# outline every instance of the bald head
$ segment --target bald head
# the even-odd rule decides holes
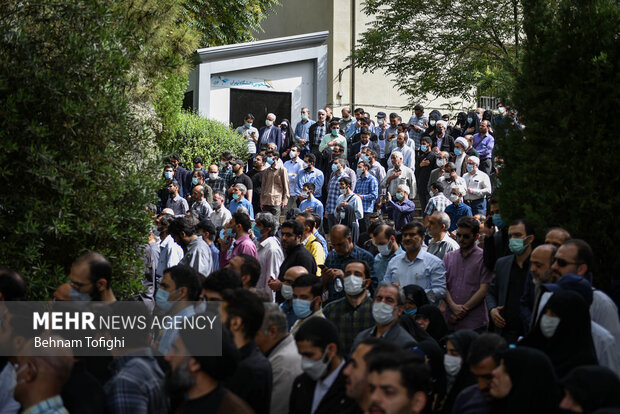
[[[545,243],[554,245],[556,248],[562,245],[566,241],[570,239],[571,237],[570,233],[566,230],[560,227],[556,227],[549,230],[545,237]]]
[[[308,273],[308,270],[302,266],[293,266],[286,271],[283,278],[285,280],[290,280],[291,282],[295,280],[302,275]]]
[[[351,234],[351,230],[347,227],[343,225],[338,224],[333,227],[330,231],[330,240],[333,247],[336,252],[339,255],[343,257],[348,257],[353,249],[353,243]]]
[[[551,265],[557,249],[553,244],[543,244],[534,249],[531,254],[530,261],[530,272],[535,282],[546,283],[552,282],[552,278]]]

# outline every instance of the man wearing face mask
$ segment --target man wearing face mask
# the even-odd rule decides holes
[[[322,171],[314,167],[317,163],[317,157],[313,154],[307,154],[304,158],[303,169],[299,171],[296,180],[296,184],[299,188],[303,188],[304,184],[311,183],[315,186],[314,194],[316,198],[321,199],[323,186],[325,178]]]
[[[372,315],[375,322],[374,326],[366,329],[358,333],[353,342],[352,350],[356,348],[360,342],[369,337],[382,338],[404,348],[414,346],[417,344],[414,338],[400,325],[399,320],[404,308],[405,298],[402,288],[389,282],[384,282],[379,283],[372,307]]]
[[[207,176],[205,171],[201,169],[195,169],[191,174],[190,178],[188,182],[188,187],[193,190],[197,185],[203,186],[204,196],[207,202],[211,204],[213,196],[213,190],[210,186],[206,184],[206,180]],[[188,202],[191,204],[193,194],[188,195]]]
[[[265,171],[263,177],[261,195],[261,211],[270,212],[279,220],[282,209],[288,204],[290,187],[294,187],[294,183],[289,183],[288,172],[279,160],[279,152],[272,150],[266,152],[267,157],[266,161],[269,166]]]
[[[226,185],[225,189],[228,189],[232,180],[234,176],[234,173],[232,168],[232,164],[235,159],[234,155],[229,152],[223,152],[220,158],[219,173],[219,177],[223,179]]]
[[[409,198],[410,190],[406,184],[401,184],[397,187],[397,191],[394,196],[394,200],[393,201],[392,196],[388,191],[386,201],[384,205],[384,211],[386,211],[388,215],[394,222],[395,228],[401,228],[410,221],[414,220],[415,206],[414,202]]]
[[[273,143],[275,144],[278,152],[280,152],[282,147],[282,134],[280,128],[274,125],[276,117],[273,113],[269,113],[266,118],[265,127],[260,128],[259,141],[259,151],[263,149],[269,145],[267,144]]]
[[[301,146],[295,145],[290,149],[290,159],[284,162],[284,167],[288,172],[289,192],[289,196],[286,204],[284,215],[289,209],[297,207],[297,199],[301,191],[301,187],[298,186],[296,178],[299,172],[303,170],[304,162],[300,155],[302,151]]]
[[[449,189],[449,199],[452,203],[446,207],[445,212],[449,217],[451,223],[448,231],[453,234],[456,231],[458,222],[461,217],[469,216],[473,216],[471,208],[462,201],[463,197],[466,193],[466,190],[464,186],[458,184],[456,185],[451,185]]]
[[[208,173],[206,183],[214,192],[219,191],[224,192],[227,188],[226,181],[219,176],[219,169],[217,165],[213,164],[208,167]]]
[[[487,174],[491,174],[493,152],[495,141],[494,137],[489,132],[490,125],[489,121],[484,120],[480,122],[479,133],[474,134],[473,139],[473,147],[480,153],[480,170]]]
[[[331,320],[338,328],[340,335],[342,349],[350,350],[357,334],[361,331],[369,328],[374,325],[374,321],[372,317],[372,299],[368,290],[371,284],[370,273],[370,267],[366,262],[359,260],[354,260],[345,265],[344,276],[344,285],[345,297],[334,301],[330,303],[325,307],[324,312],[325,317]]]
[[[302,225],[304,230],[303,232],[301,244],[311,253],[317,265],[317,271],[316,276],[321,277],[321,267],[323,267],[325,262],[325,253],[322,244],[313,234],[316,227],[312,213],[302,213],[294,219]]]
[[[332,121],[329,126],[329,133],[322,137],[321,142],[319,146],[319,150],[322,154],[328,147],[332,147],[336,144],[339,144],[343,146],[344,150],[344,155],[348,154],[347,153],[347,138],[343,135],[340,134],[339,123],[335,121]]]
[[[290,329],[296,321],[297,317],[294,312],[293,307],[293,289],[292,285],[294,281],[302,275],[307,274],[307,270],[302,266],[294,266],[287,269],[281,280],[275,279],[277,280],[272,279],[268,281],[269,287],[275,292],[279,292],[283,300],[279,305],[286,317],[288,329]]]
[[[395,150],[391,155],[391,160],[393,167],[388,171],[382,184],[385,189],[390,193],[392,197],[395,197],[399,185],[405,184],[410,188],[409,198],[413,200],[416,195],[416,179],[413,170],[404,165],[403,164],[403,154]]]
[[[430,193],[431,189],[432,184],[436,183],[443,174],[444,173],[443,168],[449,161],[450,155],[448,152],[440,152],[436,154],[436,158],[435,163],[437,168],[433,169],[430,174],[429,179],[427,186],[427,189]],[[430,136],[428,139],[431,140]]]
[[[164,270],[164,276],[156,293],[155,300],[157,307],[166,314],[171,316],[176,320],[195,315],[193,304],[188,303],[199,299],[201,291],[201,277],[199,273],[191,267],[184,265],[178,265]],[[164,355],[171,349],[172,345],[179,335],[179,331],[175,329],[165,329],[161,335],[155,339],[156,348]]]
[[[169,198],[170,198],[170,193],[168,189],[169,184],[171,183],[174,178],[174,170],[171,164],[167,164],[164,168],[163,175],[164,180],[165,178],[165,183],[164,187],[159,190],[158,191],[159,202],[158,209],[159,212],[165,208]]]
[[[299,354],[302,356],[302,368],[304,373],[295,379],[290,397],[289,412],[299,414],[328,414],[345,412],[355,403],[346,396],[346,378],[343,372],[345,362],[339,345],[340,341],[337,327],[329,320],[322,318],[312,318],[300,328],[295,337]]]
[[[71,268],[70,278],[71,288],[70,297],[72,301],[100,301],[106,303],[112,303],[117,301],[111,287],[112,267],[105,257],[98,253],[94,252],[88,252],[77,258]]]
[[[315,124],[315,121],[311,120],[309,114],[310,112],[308,108],[304,107],[301,110],[301,120],[297,124],[295,128],[295,140],[303,149],[304,153],[307,153],[309,150],[309,131],[312,125]]]
[[[321,156],[321,152],[319,150],[319,146],[321,142],[323,137],[328,133],[328,126],[332,119],[326,119],[327,114],[325,110],[322,109],[318,111],[316,123],[310,126],[309,131],[309,143],[310,153],[314,154],[317,158]],[[306,153],[302,154],[303,156],[307,155],[307,151]],[[319,159],[319,165],[321,162]]]
[[[427,217],[438,212],[444,212],[446,207],[451,204],[450,200],[444,195],[442,186],[437,183],[430,184],[430,195],[431,197],[427,203],[425,208],[424,213]]]
[[[297,319],[289,331],[293,334],[305,323],[312,318],[317,317],[324,318],[322,307],[322,300],[321,296],[322,290],[321,282],[319,278],[313,275],[307,274],[303,274],[292,283],[293,293],[293,299],[292,304],[294,313]]]
[[[341,110],[341,114],[342,116],[339,121],[339,130],[345,132],[343,131],[347,131],[349,127],[354,121],[353,117],[351,115],[351,109],[346,107]]]
[[[213,256],[211,250],[203,238],[196,235],[196,226],[198,223],[194,217],[189,216],[177,219],[169,226],[169,233],[177,243],[183,247],[186,252],[179,264],[188,266],[194,269],[205,278],[209,276],[213,269]]]
[[[256,144],[258,143],[259,136],[259,132],[257,128],[253,127],[254,117],[252,114],[247,114],[244,120],[244,124],[236,129],[237,133],[243,136],[243,137],[247,142],[248,154],[254,156],[257,152]]]
[[[257,250],[255,245],[251,239],[248,233],[251,227],[251,219],[246,213],[237,212],[232,215],[231,220],[226,224],[226,228],[220,232],[220,245],[221,249],[220,253],[219,264],[220,268],[224,268],[229,262],[232,257],[241,254],[247,254],[256,258],[257,256]],[[228,250],[232,243],[233,248],[229,255]]]
[[[398,243],[394,227],[386,224],[382,224],[375,229],[373,235],[375,244],[379,252],[375,257],[373,270],[378,282],[382,282],[384,279],[388,264],[391,259],[397,255],[406,253]]]
[[[465,198],[466,203],[471,207],[473,214],[486,214],[486,197],[491,195],[491,183],[488,175],[478,169],[480,161],[477,157],[471,156],[467,161],[467,172],[463,177],[466,183],[467,191]]]
[[[403,155],[403,165],[404,165],[414,171],[416,167],[415,158],[415,153],[413,149],[408,145],[408,140],[407,136],[405,132],[397,133],[396,142],[396,147],[390,153],[401,152]],[[390,157],[387,162],[389,168],[394,167]]]
[[[222,356],[203,356],[204,351],[203,344],[210,340],[210,332],[202,330],[183,330],[171,351],[164,357],[171,367],[166,379],[166,389],[171,397],[182,400],[183,413],[190,414],[195,414],[207,412],[218,413],[230,413],[249,414],[254,412],[245,401],[224,387],[224,381],[235,371],[240,357],[239,352],[226,329],[222,333]],[[173,406],[170,412],[177,412]]]
[[[509,240],[509,248],[513,254],[499,258],[495,264],[494,277],[491,283],[486,297],[491,319],[495,327],[495,332],[500,334],[510,343],[515,343],[518,337],[524,334],[525,326],[530,322],[522,320],[520,312],[520,299],[523,293],[526,277],[530,267],[530,256],[534,239],[534,227],[530,222],[524,219],[520,219],[511,223],[508,229]]]
[[[219,229],[223,227],[225,223],[231,219],[232,215],[229,210],[225,206],[225,197],[224,193],[220,191],[217,191],[214,193],[212,207],[213,211],[209,219],[214,223],[216,229]]]
[[[419,150],[421,144],[420,139],[422,134],[428,126],[429,121],[428,117],[424,115],[424,107],[418,103],[414,108],[414,114],[409,120],[408,125],[408,129],[410,138],[414,141],[416,150]]]
[[[438,178],[437,183],[443,187],[443,191],[445,196],[449,198],[451,191],[451,187],[456,185],[464,187],[466,190],[467,185],[464,178],[458,176],[456,169],[456,164],[450,162],[443,166],[443,171],[442,175]]]
[[[265,153],[261,153],[256,155],[253,161],[253,168],[248,172],[248,176],[251,178],[252,182],[253,190],[253,194],[252,203],[255,214],[261,212],[260,205],[260,200],[262,192],[262,181],[264,173],[266,169],[266,158],[267,158]]]
[[[233,199],[232,195],[234,187],[238,184],[243,184],[247,189],[245,197],[251,204],[253,195],[253,186],[252,181],[249,176],[244,173],[244,162],[240,160],[236,160],[232,162],[233,177],[229,180],[228,197]]]
[[[170,195],[168,199],[166,204],[166,208],[172,209],[176,217],[181,217],[185,215],[189,210],[189,206],[187,200],[181,197],[179,193],[180,189],[180,185],[178,181],[172,180],[168,185],[168,191]]]

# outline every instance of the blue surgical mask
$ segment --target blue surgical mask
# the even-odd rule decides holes
[[[511,238],[509,241],[509,248],[511,252],[518,255],[523,253],[525,251],[529,244],[530,243],[526,244],[524,239],[516,238]]]
[[[339,129],[335,128],[333,129],[332,130],[332,135],[334,136],[338,136],[339,132]]]
[[[227,230],[226,228],[226,236],[229,237],[235,237],[235,233],[236,234],[232,229],[228,228]]]
[[[234,200],[238,200],[240,197],[240,195],[235,193],[235,194],[232,195],[232,197]]]
[[[258,227],[254,224],[252,227],[253,232],[255,236],[257,239],[261,239],[263,235],[260,228]]]
[[[194,186],[198,185],[199,180],[197,179],[199,178],[193,177],[192,179],[192,183]]]
[[[469,164],[467,164],[467,168],[466,166],[468,172],[472,172],[473,170],[473,165]]]
[[[332,165],[332,171],[334,172],[338,171],[339,167],[339,165],[335,163],[333,164]]]
[[[69,296],[71,301],[91,301],[92,299],[90,294],[88,293],[81,292],[76,289],[73,287],[71,287],[70,295]]]
[[[454,151],[457,156],[460,156],[462,154],[462,150],[458,148],[454,148],[456,149]]]
[[[312,314],[311,305],[312,301],[300,299],[293,299],[293,309],[296,316],[301,319],[305,318]]]
[[[492,216],[493,220],[493,224],[499,228],[503,228],[505,223],[504,223],[503,219],[500,214],[495,214]]]
[[[269,165],[271,165],[275,162],[274,161],[273,157],[267,157],[267,160],[266,160]]]
[[[346,215],[346,214],[344,211],[339,213],[341,220],[344,220]]]
[[[169,312],[172,307],[176,301],[168,301],[171,292],[166,291],[160,288],[157,292],[155,297],[155,301],[158,307],[164,311],[165,312]]]
[[[166,171],[164,174],[165,178],[168,179],[172,179],[174,175],[174,173],[170,171]]]
[[[366,155],[362,155],[362,157],[361,157],[363,161],[368,162],[370,162],[370,158]]]
[[[410,309],[404,309],[403,313],[409,316],[412,316],[416,314],[418,310],[417,306],[416,308]]]
[[[421,147],[420,147],[422,152],[426,152],[428,150],[428,146],[426,145],[421,145]]]
[[[252,123],[246,122],[245,125],[246,128],[250,128],[252,125]]]
[[[399,192],[400,193],[397,193],[395,194],[395,198],[399,201],[401,201],[403,198],[403,194]]]
[[[473,122],[473,118],[469,117],[467,119],[467,123],[470,124]]]

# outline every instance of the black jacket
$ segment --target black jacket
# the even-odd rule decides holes
[[[262,413],[267,414],[269,413],[272,388],[272,371],[271,366],[268,360],[262,353],[256,344],[252,341],[240,349],[241,359],[233,375],[226,380],[226,387],[235,394],[244,400],[258,414]]]
[[[346,378],[343,373],[343,365],[335,381],[328,391],[321,400],[315,414],[326,414],[341,413],[345,412],[355,405],[355,402],[347,397],[345,388],[346,382]],[[303,373],[295,379],[290,397],[289,413],[294,414],[310,414],[311,411],[316,381],[312,380],[307,374]]]

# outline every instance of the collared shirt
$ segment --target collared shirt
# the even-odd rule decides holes
[[[224,268],[229,262],[232,258],[241,254],[247,254],[257,258],[257,250],[255,245],[250,238],[248,234],[244,234],[244,235],[237,239],[233,241],[231,246],[230,255],[228,251],[221,251],[219,259],[220,264],[220,268]]]
[[[180,262],[181,264],[189,266],[193,268],[204,277],[209,276],[213,270],[213,258],[212,251],[204,240],[202,236],[199,236],[187,245],[187,253]]]
[[[402,255],[397,256],[389,262],[386,272],[384,280],[390,282],[398,282],[403,287],[408,285],[415,284],[425,289],[430,302],[433,304],[438,304],[440,300],[445,297],[446,285],[445,268],[443,262],[435,256],[427,252],[420,250],[414,260],[410,261],[406,253]]]
[[[340,194],[336,201],[334,209],[332,213],[335,215],[337,215],[336,209],[340,203],[345,202],[352,206],[355,211],[356,219],[360,219],[363,218],[364,214],[361,197],[354,193],[348,194]]]
[[[417,341],[403,328],[399,322],[397,322],[379,337],[400,347],[412,346],[417,344]],[[352,349],[356,348],[358,344],[368,337],[376,337],[378,329],[376,325],[372,327],[362,331],[354,338]]]
[[[249,215],[251,219],[254,219],[254,211],[252,203],[251,203],[244,197],[241,198],[237,200],[232,199],[229,205],[229,210],[231,214],[235,213],[240,206],[245,207],[248,211]]]
[[[379,192],[383,189],[383,185],[382,184],[386,175],[386,173],[385,169],[379,162],[375,161],[369,170],[370,174],[374,176],[376,178],[379,185]]]
[[[319,406],[320,402],[327,393],[338,377],[345,364],[346,361],[343,359],[337,368],[331,373],[323,379],[319,379],[316,383],[314,391],[311,410],[311,414],[314,414]]]
[[[213,271],[215,271],[219,269],[219,250],[215,245],[215,243],[210,243],[212,244],[208,244],[208,246],[210,250],[212,255]]]
[[[443,260],[446,271],[446,287],[453,301],[457,304],[465,304],[480,288],[481,284],[490,284],[494,274],[484,265],[483,256],[483,251],[479,246],[474,246],[467,256],[463,256],[460,249],[448,253],[444,256]],[[466,329],[475,329],[487,326],[489,321],[486,303],[484,299],[478,306],[468,311],[465,317],[457,322],[453,327],[455,330]],[[450,308],[446,307],[445,315],[447,323],[449,324]]]
[[[220,191],[225,193],[227,189],[226,180],[222,178],[218,177],[217,179],[213,181],[212,180],[208,180],[207,179],[206,184],[212,188],[213,192]]]
[[[349,256],[341,256],[334,250],[330,251],[327,256],[325,262],[326,268],[333,269],[339,269],[343,271],[348,263],[354,260],[362,260],[367,262],[371,270],[371,278],[375,278],[374,267],[374,257],[367,251],[356,245],[354,247]],[[337,293],[334,289],[333,280],[330,280],[328,286],[328,302],[344,296],[344,292]]]
[[[236,132],[243,136],[247,140],[248,150],[248,154],[256,154],[257,151],[255,142],[251,136],[252,133],[258,141],[259,133],[258,129],[252,126],[248,128],[244,124],[236,129]]]
[[[480,156],[480,160],[488,159],[492,157],[492,153],[494,146],[494,137],[487,133],[484,137],[480,133],[476,133],[473,137],[473,147],[479,152]]]
[[[442,239],[436,242],[432,238],[428,245],[427,252],[436,256],[440,259],[443,259],[446,253],[456,250],[460,249],[460,247],[456,241],[446,232],[442,238]]]
[[[409,120],[408,125],[417,125],[420,129],[419,131],[415,131],[412,127],[408,129],[409,135],[415,144],[415,149],[418,150],[420,149],[420,141],[422,133],[424,132],[428,124],[428,117],[424,115],[418,117],[414,114]]]
[[[324,265],[325,261],[325,253],[322,245],[320,241],[312,234],[302,241],[302,243],[306,249],[310,252],[315,260],[317,267],[317,272],[316,274],[319,278],[321,275],[321,270],[319,266]]]
[[[390,176],[395,172],[395,168],[391,168],[387,173],[382,183],[382,184],[390,193],[394,198],[397,191],[398,185],[406,184],[410,189],[409,199],[415,199],[416,194],[417,190],[416,185],[416,179],[413,170],[403,165],[400,167],[400,171],[402,171],[401,175],[397,177],[390,182],[389,186],[387,186],[387,181]]]
[[[376,277],[379,283],[383,281],[386,273],[387,267],[391,259],[398,255],[404,254],[405,252],[400,245],[395,252],[389,256],[385,256],[379,253],[374,257],[374,265],[373,269]]]
[[[458,221],[461,217],[468,216],[473,216],[472,211],[470,207],[461,201],[456,205],[452,203],[446,207],[445,212],[450,217],[451,223],[449,230],[450,232],[457,229],[457,225]]]
[[[181,217],[185,215],[189,209],[188,201],[178,195],[173,198],[169,198],[166,204],[166,208],[170,208],[173,210],[175,217]]]
[[[383,205],[385,209],[390,216],[393,219],[396,230],[400,228],[409,222],[414,220],[415,208],[415,203],[410,199],[406,199],[399,202],[394,202],[394,200],[389,201]]]
[[[443,192],[446,197],[449,198],[451,191],[454,186],[461,186],[466,188],[468,186],[467,185],[463,177],[457,177],[455,181],[450,180],[446,180],[445,177],[441,176],[437,181],[438,184],[443,188]]]
[[[279,269],[284,259],[284,255],[279,240],[271,235],[261,242],[256,242],[257,250],[257,259],[260,265],[261,273],[258,281],[256,285],[257,290],[268,294],[274,298],[276,294],[268,287],[268,281],[272,278],[277,279],[279,274]]]
[[[402,165],[403,165],[415,171],[415,153],[413,149],[406,145],[401,148],[397,146],[391,151],[390,156],[387,160],[388,167],[391,168],[393,167],[391,160],[391,154],[395,152],[401,152],[403,155],[403,160]]]
[[[219,171],[219,178],[223,180],[225,184],[225,189],[227,189],[230,185],[231,181],[235,176],[235,175],[232,169],[232,166],[229,165],[225,168],[221,168]],[[215,192],[217,190],[213,187],[212,187]]]
[[[325,318],[324,314],[323,313],[323,309],[321,308],[305,318],[301,319],[297,319],[293,325],[290,330],[290,334],[294,336],[297,331],[301,326],[304,323],[312,318],[316,317]]]
[[[341,348],[345,354],[351,349],[354,340],[359,332],[375,325],[374,319],[372,315],[372,305],[373,301],[368,291],[365,291],[365,296],[361,303],[358,307],[354,308],[346,297],[337,300],[330,303],[325,307],[324,312],[326,318],[332,321],[338,329],[340,336]]]
[[[327,133],[327,128],[329,127],[324,123],[323,125],[319,125],[317,122],[315,129],[314,127],[313,136],[309,136],[311,146],[316,147],[320,145],[323,136]]]
[[[163,387],[165,375],[154,357],[150,348],[145,348],[124,355],[116,359],[112,364],[112,368],[115,374],[104,386],[108,412],[113,413],[148,413],[163,414],[168,412],[168,399]]]
[[[266,169],[263,175],[261,194],[261,204],[268,206],[280,206],[283,202],[288,201],[289,195],[289,184],[288,171],[283,167],[275,163]]]
[[[306,183],[311,183],[315,185],[315,189],[314,193],[317,198],[321,198],[323,183],[324,185],[324,175],[322,171],[314,167],[309,173],[307,170],[300,170],[296,178],[296,183],[298,188],[303,189],[303,185]]]
[[[426,215],[430,215],[436,212],[444,212],[447,206],[451,204],[450,200],[441,192],[439,192],[438,195],[431,197],[428,202],[425,209],[424,214]]]
[[[70,414],[64,406],[63,401],[60,395],[56,395],[40,402],[33,406],[32,406],[21,413],[25,414]]]
[[[213,223],[216,229],[223,227],[225,223],[231,219],[232,215],[226,207],[222,206],[219,210],[214,210],[210,217],[210,219]]]
[[[161,336],[159,338],[159,345],[158,350],[162,355],[166,355],[172,348],[173,344],[179,336],[179,331],[176,329],[165,329],[161,332]],[[172,317],[173,319],[172,324],[175,321],[181,321],[185,318],[191,317],[195,314],[195,310],[193,304],[184,308]]]
[[[327,256],[328,252],[328,247],[326,239],[321,235],[318,229],[312,234],[321,242],[325,253],[325,256]]]
[[[294,132],[296,141],[300,141],[298,140],[301,139],[308,141],[309,137],[309,130],[311,126],[315,123],[315,121],[308,119],[305,121],[299,121],[296,126]]]
[[[165,269],[175,266],[181,261],[184,255],[183,249],[174,240],[171,235],[167,235],[167,236],[164,240],[160,242],[160,252],[157,266],[156,270],[156,274],[159,278],[163,277],[163,273]]]
[[[300,203],[299,208],[301,212],[305,212],[306,209],[309,208],[313,209],[313,212],[323,219],[324,215],[324,208],[322,203],[316,197],[312,196],[312,198],[305,199]]]
[[[376,178],[367,172],[365,175],[357,179],[355,189],[355,193],[364,197],[362,199],[362,204],[364,213],[372,213],[374,210],[374,206],[378,196],[378,183]]]
[[[463,177],[466,183],[466,187],[472,190],[472,193],[467,192],[464,198],[469,201],[481,199],[487,196],[491,196],[491,184],[489,176],[485,173],[479,170],[475,173],[471,172],[466,173]]]
[[[289,160],[284,163],[284,167],[288,172],[289,191],[290,195],[288,196],[298,196],[301,191],[301,187],[298,186],[296,178],[300,171],[303,170],[303,161],[298,156],[296,160],[297,161]]]
[[[340,195],[339,186],[339,180],[342,178],[347,176],[344,172],[338,173],[337,172],[332,174],[328,183],[328,194],[326,202],[325,209],[328,214],[333,214],[337,206],[337,200]]]
[[[347,154],[347,138],[344,136],[339,134],[336,138],[330,133],[322,137],[321,142],[319,146],[319,151],[323,151],[324,150],[328,147],[328,143],[334,140],[339,144],[343,146],[344,148],[344,154]]]
[[[209,218],[213,211],[211,206],[205,198],[203,200],[192,203],[190,210],[192,214],[193,214],[201,221],[205,219]]]

